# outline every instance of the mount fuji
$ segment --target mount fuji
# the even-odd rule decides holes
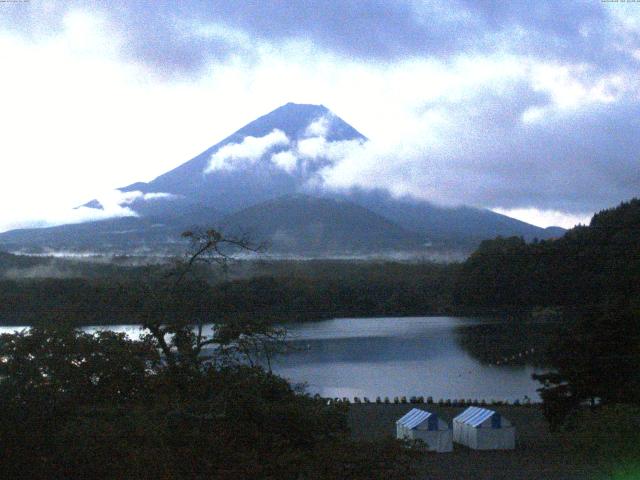
[[[409,197],[395,198],[385,190],[354,189],[335,191],[322,187],[321,170],[330,167],[351,151],[365,145],[367,138],[324,106],[289,103],[255,120],[187,162],[147,183],[138,182],[116,190],[132,216],[45,228],[16,230],[0,234],[0,248],[15,251],[33,250],[96,251],[128,254],[137,251],[161,252],[182,250],[179,232],[196,227],[220,229],[229,234],[245,233],[256,241],[266,241],[270,252],[287,256],[382,255],[402,253],[424,257],[443,252],[469,253],[481,240],[501,235],[543,239],[561,235],[564,230],[554,227],[545,229],[484,209],[469,207],[447,208]],[[82,205],[88,209],[101,210],[105,207],[99,198]]]

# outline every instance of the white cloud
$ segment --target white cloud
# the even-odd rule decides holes
[[[217,170],[232,170],[243,165],[252,164],[259,160],[264,154],[275,147],[282,146],[287,146],[290,142],[286,134],[280,130],[276,129],[262,137],[246,136],[241,143],[228,144],[222,147],[214,153],[211,157],[210,163],[204,173],[210,173]]]
[[[154,201],[161,199],[174,199],[180,196],[164,192],[143,193],[138,191],[123,192],[119,190],[110,190],[98,194],[95,199],[100,203],[102,209],[81,206],[74,208],[70,208],[54,203],[54,207],[50,206],[39,215],[28,211],[19,205],[13,210],[14,214],[10,216],[6,215],[0,218],[0,232],[18,228],[46,227],[64,224],[87,222],[119,217],[137,216],[136,212],[129,207],[136,200]]]
[[[328,143],[325,138],[319,137],[313,137],[298,141],[297,146],[297,150],[299,154],[305,157],[313,159],[318,157],[322,155],[326,152]]]
[[[305,167],[313,166],[317,161],[330,163],[326,168],[342,163],[349,164],[351,168],[356,166],[350,162],[358,156],[365,143],[359,140],[329,141],[322,137],[314,137],[298,141],[296,151],[304,162]]]
[[[285,150],[270,159],[282,169],[293,169],[293,156],[301,163],[324,156],[335,160],[336,166],[321,173],[326,184],[339,189],[353,185],[388,188],[397,195],[408,194],[443,203],[461,202],[496,208],[519,208],[535,204],[535,194],[545,198],[537,205],[540,209],[581,212],[580,198],[566,202],[561,189],[545,191],[547,177],[561,177],[568,192],[574,184],[582,184],[586,204],[597,191],[599,209],[625,199],[615,190],[619,183],[633,183],[636,177],[618,172],[613,166],[623,163],[615,148],[602,148],[600,158],[589,161],[563,154],[594,141],[589,136],[567,142],[567,125],[582,117],[622,112],[608,127],[620,150],[634,151],[628,122],[634,117],[623,109],[636,104],[640,90],[637,59],[623,69],[545,58],[510,48],[487,54],[452,54],[447,60],[414,57],[376,63],[356,60],[321,50],[311,40],[270,44],[221,26],[198,26],[194,35],[222,38],[229,43],[253,47],[251,59],[236,54],[223,61],[213,61],[191,76],[165,78],[123,53],[123,34],[95,11],[74,9],[64,17],[62,30],[35,31],[23,37],[0,29],[0,62],[2,69],[0,131],[4,134],[0,146],[0,204],[12,206],[0,211],[0,228],[34,222],[56,223],[67,218],[64,213],[111,188],[150,179],[180,165],[245,124],[287,102],[324,104],[371,139],[367,146],[325,141],[322,118],[296,147],[282,140]],[[624,23],[625,36],[638,33],[637,13],[631,18],[616,5],[605,6]],[[549,135],[532,135],[527,151],[522,133],[536,129]],[[238,152],[228,151],[229,157],[218,162],[218,167],[233,164]],[[636,42],[620,42],[624,49],[638,56]],[[541,137],[557,146],[557,152],[542,149]],[[533,193],[523,192],[522,176],[528,176]],[[556,157],[567,165],[544,169]],[[525,96],[516,94],[523,85]]]
[[[137,198],[143,197],[142,192],[129,192],[125,193],[115,190],[102,193],[97,198],[103,208],[99,209],[85,207],[69,208],[55,202],[42,209],[40,213],[27,210],[21,205],[17,205],[12,211],[13,215],[5,215],[0,218],[0,232],[18,228],[46,227],[64,224],[101,220],[115,217],[136,216],[136,213],[127,206]],[[41,201],[46,202],[46,198]]]
[[[315,120],[308,125],[300,139],[291,142],[290,149],[272,155],[271,160],[273,164],[291,174],[295,169],[300,168],[309,173],[326,164],[333,165],[351,156],[355,150],[361,148],[363,142],[359,140],[328,141],[326,137],[328,135],[332,119],[327,114]],[[318,179],[311,177],[310,182],[317,183]]]
[[[353,186],[365,188],[380,188],[385,189],[395,196],[409,195],[422,199],[451,204],[449,199],[437,198],[442,194],[441,189],[446,191],[446,185],[433,189],[424,189],[425,185],[417,184],[416,172],[429,169],[429,163],[425,156],[429,146],[410,143],[400,144],[386,144],[373,140],[364,143],[356,142],[333,142],[339,145],[326,144],[327,149],[333,152],[340,161],[325,167],[319,173],[320,181],[326,188],[335,189],[347,189]],[[438,178],[438,172],[434,169],[427,178]]]
[[[552,226],[557,226],[569,229],[580,224],[584,225],[588,225],[592,216],[591,214],[573,215],[554,210],[543,210],[535,208],[505,209],[495,207],[492,211],[544,228]]]
[[[326,115],[317,119],[310,124],[306,129],[304,135],[308,137],[326,137],[328,132],[331,120]]]
[[[114,196],[116,205],[128,205],[139,199],[146,201],[152,201],[160,199],[167,199],[167,200],[179,198],[181,196],[165,192],[157,192],[143,193],[140,191],[131,191],[123,192],[119,190],[116,190],[117,194]],[[114,202],[111,199],[109,201]],[[99,202],[100,198],[98,198]]]
[[[585,64],[575,65],[568,65],[540,63],[532,65],[531,82],[534,91],[549,93],[555,107],[562,109],[573,109],[586,106],[595,103],[607,104],[616,101],[628,87],[632,86],[636,82],[629,82],[620,74],[614,74],[598,75],[593,68]]]
[[[296,170],[298,160],[297,156],[290,150],[278,152],[271,156],[271,161],[277,166],[289,173],[290,173]]]
[[[324,116],[317,119],[307,126],[301,139],[292,141],[285,133],[277,129],[262,137],[246,136],[242,142],[224,145],[213,154],[205,173],[209,173],[219,170],[231,170],[254,164],[275,147],[288,147],[288,149],[275,152],[269,157],[272,164],[286,172],[291,173],[300,167],[306,169],[313,165],[317,160],[333,164],[350,156],[352,151],[361,147],[362,142],[358,140],[338,141],[328,141],[325,137],[329,131],[330,119]]]

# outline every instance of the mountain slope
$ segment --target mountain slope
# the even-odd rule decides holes
[[[201,206],[172,217],[127,217],[115,218],[98,221],[41,228],[14,230],[0,234],[0,248],[12,251],[23,251],[38,252],[50,250],[68,252],[96,252],[126,254],[141,251],[150,254],[175,253],[183,250],[184,246],[180,239],[180,233],[201,225],[212,225],[221,217],[220,213],[213,209]]]
[[[120,189],[123,205],[135,212],[137,216],[49,228],[0,233],[0,248],[17,250],[24,247],[37,248],[99,250],[162,249],[173,244],[181,231],[194,226],[210,227],[224,217],[229,227],[251,229],[272,239],[273,247],[282,253],[299,254],[303,252],[362,253],[394,249],[409,250],[424,249],[425,242],[431,243],[430,250],[470,252],[484,239],[499,236],[522,236],[528,240],[560,236],[564,230],[555,228],[543,229],[487,210],[468,207],[446,208],[412,198],[394,198],[386,191],[356,189],[340,192],[324,189],[318,172],[342,159],[341,155],[367,141],[363,135],[322,105],[302,105],[289,103],[255,120],[187,162],[147,183],[138,182]],[[94,209],[104,208],[97,199],[83,206]],[[311,192],[322,200],[299,196]],[[311,212],[319,219],[313,224]]]
[[[410,198],[395,198],[386,192],[379,190],[367,191],[359,189],[353,189],[342,197],[363,206],[380,215],[393,220],[403,228],[426,235],[432,242],[471,249],[482,240],[499,236],[521,236],[527,240],[555,238],[563,235],[564,229],[557,227],[544,229],[492,211],[465,206],[445,207]]]
[[[187,199],[197,198],[199,203],[211,205],[224,212],[231,212],[262,201],[300,190],[309,177],[327,162],[319,162],[313,165],[305,164],[305,168],[286,170],[271,162],[271,155],[287,151],[298,142],[313,136],[313,132],[306,132],[309,127],[320,121],[325,123],[322,136],[327,142],[346,141],[365,141],[366,137],[321,105],[302,105],[289,103],[255,120],[187,162],[147,183],[136,183],[120,189],[124,192],[139,191],[143,193],[163,192]],[[242,146],[248,137],[258,140],[268,138],[274,131],[282,133],[281,142],[265,149],[259,157],[238,167],[207,171],[213,156],[225,148]],[[145,214],[147,206],[144,201],[137,201],[132,204],[133,210]],[[174,199],[154,201],[155,205],[161,204],[170,205]],[[251,151],[251,144],[246,148]]]
[[[304,255],[371,254],[411,251],[417,253],[424,252],[427,239],[423,236],[402,228],[389,220],[360,206],[344,200],[324,199],[303,195],[293,195],[270,200],[237,212],[220,220],[220,228],[224,231],[233,234],[245,234],[257,241],[267,241],[270,252],[279,253],[295,252]]]

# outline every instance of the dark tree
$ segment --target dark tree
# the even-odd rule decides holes
[[[212,230],[203,234],[189,234],[195,250],[181,263],[153,284],[139,286],[143,292],[135,311],[152,333],[139,341],[109,332],[87,334],[70,327],[48,326],[0,338],[0,404],[0,478],[69,479],[163,478],[168,479],[292,479],[383,478],[391,480],[411,478],[417,452],[392,439],[383,443],[350,440],[345,409],[302,394],[274,374],[233,359],[241,354],[253,361],[257,352],[272,353],[272,342],[279,342],[282,336],[268,323],[245,318],[222,324],[208,336],[202,326],[211,318],[206,285],[198,275],[198,264],[211,252],[211,261],[227,262],[229,254],[222,246],[247,247],[244,243],[229,242]],[[217,353],[204,354],[207,347],[214,347]]]
[[[542,383],[541,393],[547,416],[555,426],[561,424],[568,414],[583,404],[602,405],[617,403],[640,403],[640,199],[634,199],[613,209],[602,211],[594,216],[589,226],[579,226],[567,232],[562,238],[528,244],[521,239],[513,238],[486,241],[460,268],[454,291],[454,298],[458,305],[475,312],[488,311],[530,313],[535,307],[551,307],[560,314],[561,324],[553,339],[547,360],[553,368],[547,374],[534,376]]]
[[[222,323],[210,300],[211,289],[199,266],[215,263],[225,270],[235,253],[244,251],[257,252],[263,248],[259,245],[255,246],[248,239],[226,237],[215,229],[202,232],[184,232],[182,237],[191,240],[191,246],[183,260],[178,261],[165,273],[164,277],[149,284],[144,305],[139,314],[142,326],[150,332],[149,340],[153,341],[161,352],[170,369],[188,375],[199,371],[203,362],[211,362],[213,354],[203,356],[203,350],[207,348],[216,354],[219,361],[221,355],[237,352],[247,355],[261,349],[266,352],[271,352],[271,344],[283,341],[284,331],[265,323],[258,318],[243,317],[243,321]],[[215,329],[205,332],[205,324],[218,322]]]

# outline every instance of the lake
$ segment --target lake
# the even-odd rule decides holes
[[[515,324],[503,321],[448,317],[404,317],[400,318],[347,318],[288,325],[290,352],[277,358],[273,365],[274,372],[296,383],[305,383],[310,393],[330,397],[367,397],[373,401],[376,397],[415,396],[431,396],[434,400],[447,399],[523,400],[526,396],[532,400],[540,400],[536,390],[540,385],[531,379],[531,373],[545,371],[535,366],[535,349],[541,350],[541,338],[546,338],[544,324]],[[90,327],[86,330],[105,328],[125,332],[134,337],[140,333],[138,326]],[[16,327],[2,327],[0,333],[13,331]]]
[[[310,392],[329,397],[367,397],[372,400],[377,397],[412,396],[432,396],[434,400],[452,398],[509,400],[540,399],[536,389],[541,385],[531,379],[531,374],[545,370],[534,367],[532,358],[523,353],[541,344],[537,335],[520,336],[508,345],[515,335],[508,334],[509,326],[502,322],[450,317],[417,317],[413,318],[374,318],[340,319],[289,326],[291,345],[296,349],[275,362],[274,371],[293,382],[305,382]],[[505,363],[505,356],[516,355],[512,362]],[[545,327],[533,325],[532,329]]]

